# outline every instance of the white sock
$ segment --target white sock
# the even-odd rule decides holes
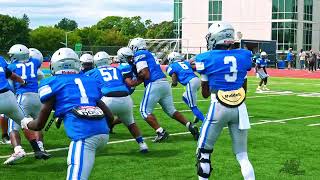
[[[165,130],[161,127],[157,129],[156,132],[157,132],[161,133]]]
[[[189,129],[189,127],[191,124],[191,122],[186,122],[188,123],[184,126],[188,127],[186,128]]]
[[[247,152],[244,152],[236,154],[236,157],[241,167],[241,171],[244,178],[244,180],[255,180],[255,176],[253,167],[248,158]]]
[[[19,146],[14,147],[14,152],[16,153],[20,151],[20,150],[24,150],[23,149],[21,145],[17,145]]]
[[[39,147],[41,151],[45,151],[44,150],[43,142],[41,141],[37,141],[38,147]]]
[[[208,180],[208,178],[205,178],[198,176],[198,179],[201,180]]]

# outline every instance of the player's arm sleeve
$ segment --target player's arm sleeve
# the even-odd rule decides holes
[[[51,98],[55,96],[53,89],[52,83],[54,80],[50,78],[49,79],[45,79],[40,82],[40,87],[39,85],[38,93],[40,97],[40,101],[43,103],[44,103],[50,99]]]
[[[195,62],[196,70],[199,74],[205,74],[206,70],[205,72],[205,59],[201,53],[199,56],[198,54],[195,58]]]
[[[171,66],[167,66],[166,71],[169,76],[172,76],[174,72],[173,68]]]
[[[136,64],[137,72],[140,73],[143,69],[148,68],[148,65],[146,61],[138,61]]]
[[[148,68],[148,65],[146,60],[147,56],[146,54],[137,54],[136,56],[135,54],[134,61],[136,66],[137,72],[138,73],[140,73],[143,69]]]

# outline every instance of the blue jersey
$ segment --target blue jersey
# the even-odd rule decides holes
[[[115,67],[109,66],[105,66],[107,67],[102,67],[93,69],[87,72],[86,71],[86,75],[93,77],[97,79],[101,88],[101,91],[103,95],[106,95],[111,92],[120,91],[124,91],[129,93],[129,92],[125,84],[120,70]]]
[[[293,60],[293,54],[289,52],[288,53],[286,59],[286,60],[291,61]]]
[[[263,68],[263,67],[267,67],[267,59],[263,58],[265,59],[261,58],[259,58],[256,60],[256,65],[257,63],[258,67]]]
[[[76,107],[83,106],[95,106],[98,104],[96,102],[101,99],[102,95],[97,80],[93,78],[84,75],[76,74],[69,75],[59,75],[50,77],[42,80],[40,84],[39,93],[41,102],[44,103],[50,99],[51,97],[55,97],[54,108],[55,112],[55,116],[63,118],[66,134],[73,140],[77,140],[86,138],[94,135],[101,134],[109,134],[109,129],[106,121],[104,117],[100,120],[91,120],[83,118],[79,118],[72,113],[72,109]]]
[[[120,70],[124,79],[129,78],[133,79],[133,80],[137,79],[136,74],[134,73],[131,65],[127,63],[121,63],[117,68]],[[126,84],[126,86],[129,92],[129,94],[132,94],[134,92],[135,88],[136,87],[131,87]]]
[[[209,83],[210,89],[212,91],[222,90],[226,91],[235,90],[241,88],[244,82],[247,72],[251,70],[251,52],[247,50],[241,49],[235,49],[233,50],[213,50],[200,54],[196,56],[196,63],[197,71],[201,74],[207,75]]]
[[[7,68],[8,65],[4,58],[0,56],[0,90],[6,89],[10,89],[10,86],[6,76]]]
[[[181,61],[183,62],[175,62],[170,64],[167,68],[167,72],[171,77],[174,72],[177,75],[179,83],[180,83],[185,86],[189,81],[195,77],[197,77],[194,73],[191,66],[189,62],[185,61]]]
[[[138,70],[140,65],[141,67],[141,64],[146,64],[148,68],[150,73],[150,77],[149,79],[144,81],[144,85],[146,86],[151,82],[153,82],[159,79],[166,78],[166,75],[163,73],[159,63],[155,60],[154,56],[147,50],[140,50],[136,52],[134,56],[134,62],[137,67]]]
[[[17,61],[14,62],[8,65],[8,67],[10,70],[18,75],[28,83],[26,85],[22,85],[18,82],[14,82],[14,87],[16,91],[16,94],[22,94],[28,92],[32,92],[37,93],[38,91],[38,83],[37,72],[41,65],[39,61],[35,59],[29,59],[29,61],[25,63],[21,63]]]

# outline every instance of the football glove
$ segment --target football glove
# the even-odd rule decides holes
[[[28,129],[28,126],[27,126],[29,122],[33,121],[33,118],[29,117],[25,117],[25,118],[21,120],[21,127],[24,129]]]

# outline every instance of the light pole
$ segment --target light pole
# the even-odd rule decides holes
[[[178,19],[178,34],[177,32],[178,36],[178,39],[177,37],[178,41],[177,46],[178,47],[178,51],[180,51],[180,38],[181,40],[180,35],[180,22],[182,25],[182,20],[186,18],[182,17]]]

